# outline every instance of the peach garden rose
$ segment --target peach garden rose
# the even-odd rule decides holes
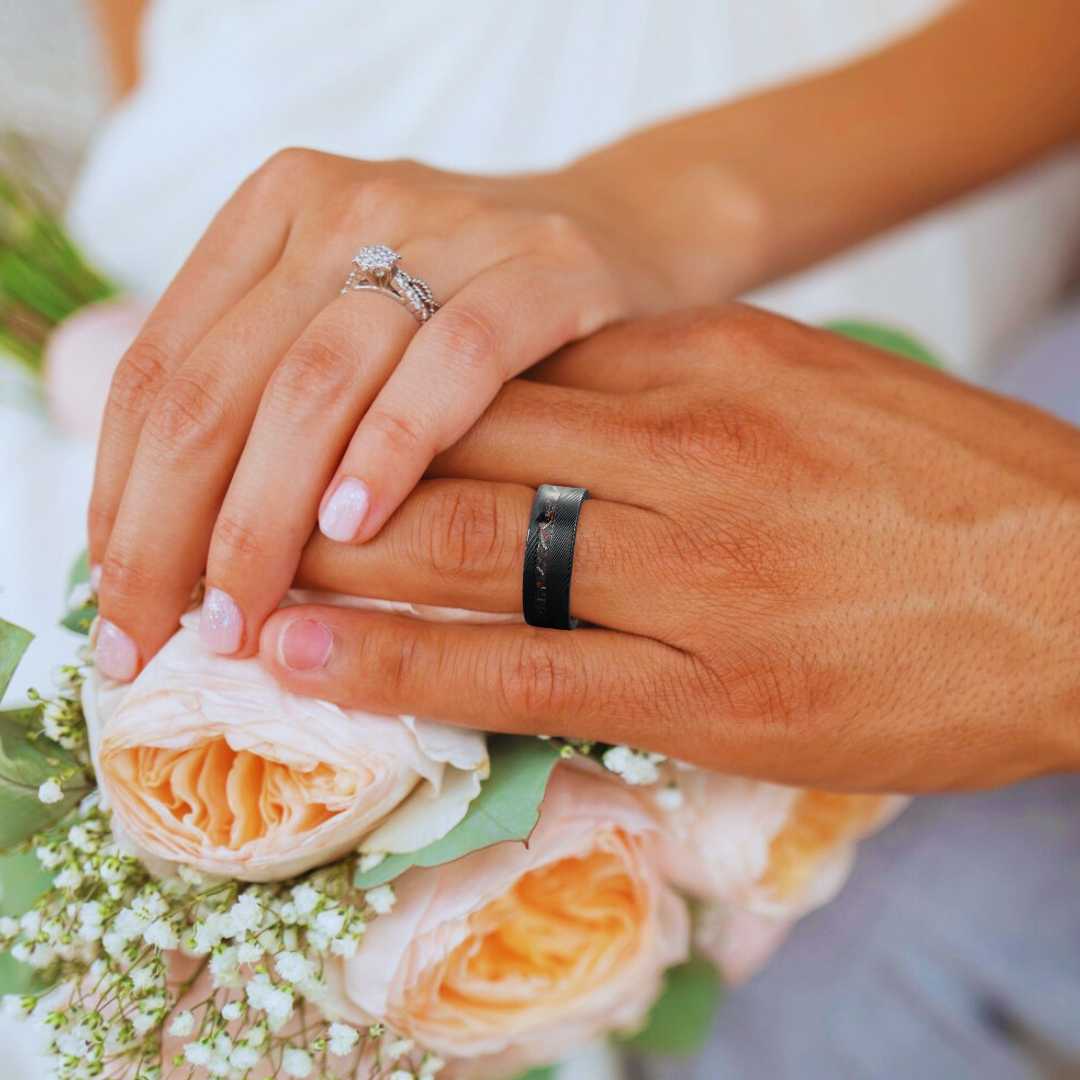
[[[687,905],[664,881],[658,858],[656,822],[630,790],[616,782],[562,766],[552,776],[537,827],[527,844],[504,843],[432,870],[411,871],[395,882],[396,907],[370,924],[355,957],[342,963],[346,1007],[363,1018],[377,1018],[448,1060],[457,1061],[454,1076],[505,1076],[536,1063],[554,1060],[606,1032],[640,1026],[659,991],[664,970],[686,958],[690,939]]]
[[[858,840],[886,824],[908,801],[902,797],[837,793],[801,789],[716,774],[697,769],[671,768],[668,778],[673,788],[654,787],[645,794],[663,825],[661,849],[665,871],[680,888],[703,902],[694,939],[699,949],[716,964],[731,984],[744,981],[765,963],[800,916],[834,898],[850,872]],[[674,808],[664,790],[678,793]]]
[[[200,642],[195,613],[185,616],[183,626],[130,685],[113,684],[92,672],[84,687],[83,702],[100,789],[113,812],[116,837],[160,874],[177,863],[244,881],[279,881],[357,850],[394,852],[416,850],[445,834],[463,817],[488,770],[485,735],[408,717],[389,717],[351,710],[284,692],[255,660],[225,659],[209,653]]]

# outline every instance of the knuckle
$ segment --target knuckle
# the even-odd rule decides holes
[[[139,595],[147,595],[156,590],[160,583],[159,577],[153,570],[140,560],[130,557],[126,553],[109,550],[101,565],[101,591],[108,594],[111,600],[122,600]]]
[[[390,451],[393,455],[409,459],[422,458],[428,460],[435,455],[431,437],[413,420],[404,418],[396,413],[374,405],[363,422]]]
[[[763,410],[743,402],[731,401],[686,401],[681,399],[655,412],[643,429],[650,453],[669,460],[673,458],[697,468],[715,469],[718,464],[737,465],[759,469],[775,457],[777,444],[781,436],[777,419]]]
[[[483,312],[464,306],[450,306],[442,310],[425,327],[429,340],[439,352],[444,364],[452,364],[452,370],[457,372],[463,384],[473,385],[478,381],[485,385],[491,383],[490,389],[493,394],[502,383],[503,378],[498,368],[498,360],[501,355],[499,332],[491,318]]]
[[[345,343],[325,332],[312,330],[293,346],[274,372],[270,384],[269,391],[273,398],[281,399],[283,405],[291,410],[302,403],[322,409],[327,400],[337,400],[355,383],[356,365]]]
[[[124,415],[139,416],[146,412],[166,382],[170,366],[170,357],[165,347],[150,338],[139,338],[127,351],[117,368],[112,380],[109,397],[109,407]]]
[[[503,532],[497,492],[484,488],[481,492],[468,494],[455,487],[448,487],[432,498],[424,514],[418,516],[419,534],[413,547],[437,575],[447,578],[487,575],[503,563]]]
[[[213,560],[216,564],[219,560],[230,561],[242,560],[247,562],[264,554],[265,546],[258,530],[229,514],[221,513],[215,525],[213,539]]]
[[[211,445],[225,426],[227,411],[219,394],[215,392],[212,386],[188,376],[180,376],[172,379],[160,393],[147,419],[144,431],[154,444],[171,452],[177,450],[198,450]]]
[[[386,634],[370,635],[359,635],[356,645],[357,655],[357,670],[361,672],[374,672],[377,679],[371,680],[365,675],[365,683],[371,682],[380,688],[381,701],[389,706],[408,701],[410,696],[410,686],[415,678],[419,661],[419,641],[416,633],[410,633],[407,627]]]
[[[372,222],[378,222],[384,230],[394,233],[398,231],[397,226],[405,218],[412,188],[410,181],[392,171],[394,167],[383,164],[378,172],[371,173],[358,180],[342,192],[343,197],[333,210],[341,227],[354,229],[370,226]]]
[[[547,211],[538,216],[535,227],[536,248],[545,255],[555,252],[571,259],[576,263],[580,260],[590,260],[595,257],[595,250],[584,229],[571,215],[558,211]]]
[[[293,146],[283,148],[272,154],[256,171],[252,176],[257,182],[267,180],[274,185],[293,183],[297,178],[310,172],[324,156],[320,152],[304,147]]]
[[[542,729],[547,718],[554,725],[560,716],[575,715],[582,710],[588,693],[582,665],[572,660],[571,651],[558,648],[547,640],[544,632],[522,636],[513,646],[507,647],[499,658],[495,674],[495,691],[498,706],[505,717],[538,723]]]
[[[809,696],[792,669],[793,665],[786,664],[775,647],[764,646],[749,648],[744,645],[740,654],[721,670],[712,674],[710,692],[723,698],[727,712],[733,721],[790,729],[801,726],[809,716]]]

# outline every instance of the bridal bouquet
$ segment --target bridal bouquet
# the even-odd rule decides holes
[[[0,873],[17,874],[25,895],[29,861],[37,861],[37,895],[0,918],[0,944],[12,958],[0,970],[9,1007],[45,1023],[56,1077],[63,1078],[510,1078],[558,1059],[597,1037],[630,1038],[646,1049],[687,1050],[706,1032],[718,992],[714,967],[734,982],[758,967],[797,917],[834,894],[847,872],[856,840],[892,813],[892,799],[805,791],[716,775],[631,749],[459,730],[427,720],[350,711],[283,692],[255,661],[221,658],[203,651],[195,611],[130,686],[111,683],[96,672],[88,648],[60,672],[58,692],[0,714],[0,849],[7,851]],[[30,640],[28,632],[0,622],[0,693]],[[67,626],[85,634],[95,614],[91,588],[77,580]]]

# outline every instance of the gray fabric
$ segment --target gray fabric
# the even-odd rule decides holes
[[[1080,1076],[1080,776],[1039,780],[997,792],[920,799],[889,829],[863,844],[853,877],[836,902],[803,921],[760,976],[733,992],[723,1005],[708,1049],[694,1062],[632,1062],[631,1075],[642,1080],[836,1080],[842,1078],[945,1080],[1016,1080],[1038,1076]],[[997,388],[1080,423],[1080,306],[1037,335],[995,381]]]
[[[920,799],[891,827],[863,845],[853,878],[837,901],[802,922],[765,970],[724,1002],[708,1050],[695,1062],[638,1062],[637,1075],[655,1080],[775,1080],[843,1077],[1008,1080],[1035,1076],[1031,1045],[1045,1044],[1056,1059],[1080,1059],[1080,777],[1045,779],[996,792]]]

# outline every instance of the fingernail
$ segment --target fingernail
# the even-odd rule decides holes
[[[100,590],[102,575],[102,568],[100,564],[95,564],[90,567],[89,576],[89,583],[92,590],[96,593]]]
[[[333,643],[333,636],[330,630],[323,624],[311,619],[296,619],[288,624],[280,636],[279,643],[280,658],[285,667],[295,671],[310,671],[324,666],[329,658]]]
[[[224,655],[230,655],[239,649],[243,635],[243,617],[235,601],[223,590],[213,587],[206,591],[200,616],[199,630],[202,641],[213,652]]]
[[[359,480],[351,477],[345,477],[337,486],[333,493],[320,510],[319,521],[320,530],[327,538],[345,543],[354,539],[366,515],[370,501],[370,493],[366,484]]]
[[[117,681],[126,682],[134,677],[138,664],[138,654],[135,644],[127,634],[108,620],[102,619],[98,627],[95,651],[95,662],[100,671],[108,677]]]

